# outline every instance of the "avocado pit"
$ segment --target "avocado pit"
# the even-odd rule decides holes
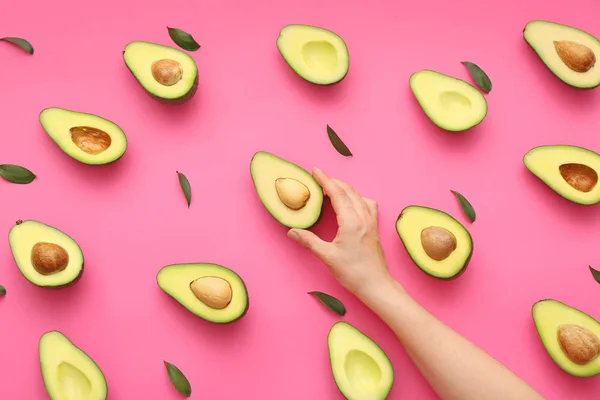
[[[111,136],[99,129],[87,126],[76,126],[71,128],[70,127],[71,138],[74,144],[83,151],[89,154],[96,155],[106,151],[110,146],[112,142]]]
[[[161,60],[154,61],[151,65],[151,71],[153,76],[156,81],[162,85],[167,86],[172,86],[179,82],[182,79],[183,71],[181,64],[177,61],[169,59],[159,59]]]
[[[190,287],[195,296],[203,303],[209,307],[216,309],[223,309],[227,307],[231,301],[232,297],[232,288],[228,281],[220,277],[206,276],[207,277],[202,277],[195,280],[190,283]]]
[[[66,250],[57,244],[45,242],[38,242],[33,247],[31,251],[31,262],[35,270],[42,275],[51,275],[63,271],[67,267],[69,260],[69,256]]]
[[[588,71],[595,65],[596,59],[594,52],[586,46],[572,41],[555,41],[553,42],[558,55],[568,68],[576,72],[583,73]]]
[[[431,258],[438,261],[441,261],[447,258],[457,247],[456,237],[451,232],[444,228],[436,226],[431,226],[422,230],[421,235],[421,240],[422,246],[426,254]]]
[[[558,330],[558,340],[561,348],[565,355],[573,362],[579,365],[584,365],[589,363],[595,359],[600,355],[600,340],[594,333],[583,327],[576,325],[569,324],[565,325],[561,325]]]
[[[596,171],[587,165],[575,163],[570,163],[566,164],[563,164],[558,167],[561,175],[570,186],[579,191],[589,193],[596,185],[598,181],[598,175]]]
[[[280,200],[289,208],[293,210],[298,210],[304,207],[310,198],[310,191],[306,185],[292,178],[278,178],[275,182],[275,187]]]

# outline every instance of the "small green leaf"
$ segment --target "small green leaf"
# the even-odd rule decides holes
[[[339,300],[334,297],[322,292],[314,291],[307,293],[316,297],[320,302],[333,311],[342,316],[344,316],[346,312],[345,306]]]
[[[6,291],[5,286],[4,288],[1,284],[0,287],[0,295],[6,295]]]
[[[487,93],[491,92],[492,84],[490,79],[484,71],[477,65],[473,63],[464,61],[466,62],[460,62],[467,67],[471,75],[475,82],[481,89]]]
[[[10,182],[18,184],[27,184],[32,182],[36,177],[32,172],[25,168],[17,165],[7,164],[0,164],[0,177],[1,177]]]
[[[191,203],[191,187],[189,182],[185,175],[179,172],[177,172],[181,188],[184,194],[189,208]]]
[[[327,132],[330,140],[335,149],[341,154],[345,156],[351,156],[353,155],[346,145],[344,143],[339,137],[333,129],[328,125],[327,126]]]
[[[196,42],[192,35],[186,32],[176,28],[167,27],[169,35],[174,42],[181,48],[185,50],[191,51],[195,51],[199,49],[200,45]]]
[[[590,265],[589,267],[590,271],[594,279],[599,283],[600,283],[600,271],[598,270],[593,269]]]
[[[174,365],[166,361],[163,361],[167,371],[169,379],[173,385],[179,392],[187,397],[191,397],[191,386],[188,380],[178,368]]]
[[[451,191],[456,197],[457,198],[464,213],[469,219],[472,222],[474,222],[476,218],[476,214],[474,209],[472,205],[470,203],[463,195],[458,192],[451,190]]]
[[[21,38],[15,37],[2,37],[4,38],[0,38],[0,40],[7,41],[12,43],[20,47],[24,50],[30,54],[34,54],[34,50],[31,44],[26,40]]]

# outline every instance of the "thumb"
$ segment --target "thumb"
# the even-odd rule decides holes
[[[328,243],[324,241],[311,231],[299,229],[290,229],[288,232],[288,237],[294,240],[308,250],[319,257],[322,257],[326,251]]]

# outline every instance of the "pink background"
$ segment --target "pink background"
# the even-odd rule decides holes
[[[600,90],[583,92],[568,87],[552,75],[522,39],[522,30],[530,19],[546,19],[574,25],[599,36],[597,1],[581,0],[575,8],[561,2],[507,0],[399,1],[298,0],[276,1],[133,1],[113,0],[91,3],[73,0],[25,1],[4,5],[0,18],[0,36],[22,36],[33,42],[33,57],[7,43],[1,43],[0,163],[23,164],[40,176],[32,185],[18,186],[0,180],[1,201],[0,226],[6,235],[16,219],[35,219],[57,227],[78,240],[86,257],[86,272],[78,285],[59,292],[36,288],[24,279],[13,262],[7,241],[0,248],[0,281],[9,292],[1,301],[0,399],[46,399],[39,369],[36,343],[45,330],[59,329],[93,357],[106,375],[111,399],[180,399],[169,383],[162,361],[167,360],[181,368],[192,383],[194,399],[341,399],[329,370],[326,334],[337,318],[305,292],[318,289],[339,297],[349,309],[345,319],[376,340],[391,358],[397,375],[390,399],[436,399],[389,329],[339,286],[320,263],[285,237],[286,230],[268,215],[255,194],[248,169],[254,151],[267,150],[310,169],[316,165],[380,202],[382,238],[392,272],[428,310],[504,363],[550,399],[589,399],[598,397],[600,379],[579,379],[565,374],[548,357],[537,336],[529,311],[534,301],[552,297],[600,318],[600,290],[586,266],[600,266],[598,250],[599,208],[580,206],[561,199],[524,168],[521,157],[534,145],[566,143],[600,150],[600,137],[597,133]],[[469,270],[458,280],[446,283],[427,277],[411,263],[395,231],[395,219],[403,207],[413,203],[444,209],[465,223],[474,237],[475,249]],[[154,275],[166,263],[212,261],[235,269],[247,282],[252,306],[244,319],[230,326],[213,325],[193,316],[157,288]],[[190,31],[203,47],[192,55],[198,63],[200,82],[197,97],[181,107],[163,106],[145,94],[125,66],[121,53],[128,41],[145,40],[171,45],[166,25]],[[442,132],[425,117],[407,86],[410,73],[429,68],[469,80],[467,69],[459,61],[473,61],[483,67],[493,82],[487,119],[471,132],[454,134]],[[118,163],[103,167],[84,166],[65,155],[44,133],[38,121],[39,112],[50,105],[99,114],[119,124],[129,136],[129,150]],[[314,87],[292,73],[274,46],[280,28],[289,23],[315,24],[337,31],[348,43],[351,63],[347,78],[335,87]],[[356,156],[347,159],[336,153],[326,136],[326,123],[335,128]],[[450,189],[461,191],[475,206],[479,219],[471,226],[464,218]],[[336,229],[329,204],[315,231],[330,239]],[[176,169],[188,175],[194,198],[189,210],[178,185]]]

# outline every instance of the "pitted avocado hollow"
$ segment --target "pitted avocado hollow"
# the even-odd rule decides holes
[[[77,126],[70,128],[71,138],[73,142],[79,148],[86,153],[94,155],[99,154],[107,150],[110,146],[112,142],[111,136],[99,129],[87,126]]]
[[[579,191],[587,193],[591,191],[596,185],[598,181],[598,175],[596,171],[588,166],[583,164],[573,163],[559,165],[559,170],[561,175],[570,186]]]
[[[162,59],[155,61],[151,64],[151,68],[152,74],[155,80],[162,85],[167,86],[173,86],[181,80],[183,76],[183,72],[182,65],[177,61],[169,59]]]
[[[66,250],[57,244],[44,242],[38,242],[33,247],[31,251],[31,261],[33,266],[38,273],[45,276],[54,274],[64,270],[67,266],[69,261],[69,256]]]
[[[426,254],[431,258],[438,261],[446,259],[457,247],[456,237],[451,232],[444,228],[435,226],[431,226],[421,230],[421,243]]]
[[[190,283],[190,287],[195,296],[204,304],[214,309],[223,309],[227,307],[231,301],[232,297],[232,289],[230,283],[223,278],[211,276],[207,276],[196,279]]]
[[[558,340],[561,348],[565,355],[574,363],[580,365],[584,365],[590,363],[600,355],[600,340],[594,333],[587,329],[577,325],[569,324],[567,325],[561,325],[558,330]]]
[[[553,43],[558,54],[567,67],[576,72],[583,73],[588,71],[595,65],[596,59],[594,52],[587,46],[571,41],[554,41]]]
[[[281,201],[289,208],[293,210],[298,210],[304,207],[310,198],[310,191],[306,185],[297,180],[289,178],[278,178],[275,182],[276,191]]]

